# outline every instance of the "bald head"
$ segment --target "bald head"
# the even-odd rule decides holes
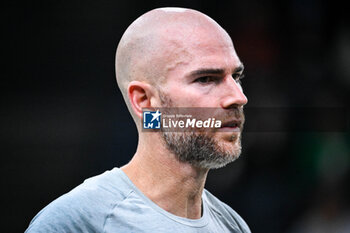
[[[231,41],[226,32],[212,19],[202,13],[194,10],[181,8],[160,8],[148,12],[136,19],[127,29],[123,35],[118,46],[116,56],[116,74],[118,85],[128,106],[127,89],[129,83],[134,80],[143,81],[157,87],[166,80],[168,72],[191,61],[194,55],[191,51],[197,47],[205,48],[211,40],[220,41],[220,37],[225,41]],[[207,40],[198,40],[203,37]]]

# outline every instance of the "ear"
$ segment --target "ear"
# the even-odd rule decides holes
[[[152,86],[147,83],[138,81],[131,81],[128,86],[128,97],[130,101],[132,109],[133,109],[135,115],[139,117],[141,120],[142,116],[142,109],[145,108],[150,108],[151,106],[151,98],[153,97]]]

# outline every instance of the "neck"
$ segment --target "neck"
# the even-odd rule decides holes
[[[165,210],[177,216],[193,219],[199,219],[201,216],[201,198],[205,183],[208,169],[202,169],[194,167],[190,164],[178,161],[173,154],[163,147],[154,149],[154,146],[143,146],[139,143],[138,149],[132,160],[126,165],[121,168],[135,185],[139,189],[150,199],[159,206]]]

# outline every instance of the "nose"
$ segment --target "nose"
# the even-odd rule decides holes
[[[243,90],[240,84],[234,80],[231,76],[229,76],[224,79],[226,79],[224,83],[224,91],[221,93],[225,96],[222,99],[221,103],[221,107],[227,109],[227,108],[238,107],[244,106],[248,101],[247,97],[244,95]]]

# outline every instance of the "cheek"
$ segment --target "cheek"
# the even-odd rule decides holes
[[[200,99],[198,95],[192,91],[179,88],[172,96],[173,101],[178,105],[183,106],[194,106]]]
[[[164,86],[163,91],[166,95],[172,102],[175,106],[184,107],[216,107],[216,103],[219,98],[220,94],[220,90],[211,88],[209,85],[208,88],[203,87],[199,87],[186,83],[176,82],[169,82]]]
[[[193,88],[177,88],[175,92],[174,91],[171,97],[173,101],[177,106],[190,107],[215,107],[214,104],[215,99],[212,94],[210,95],[207,93],[203,93]]]

